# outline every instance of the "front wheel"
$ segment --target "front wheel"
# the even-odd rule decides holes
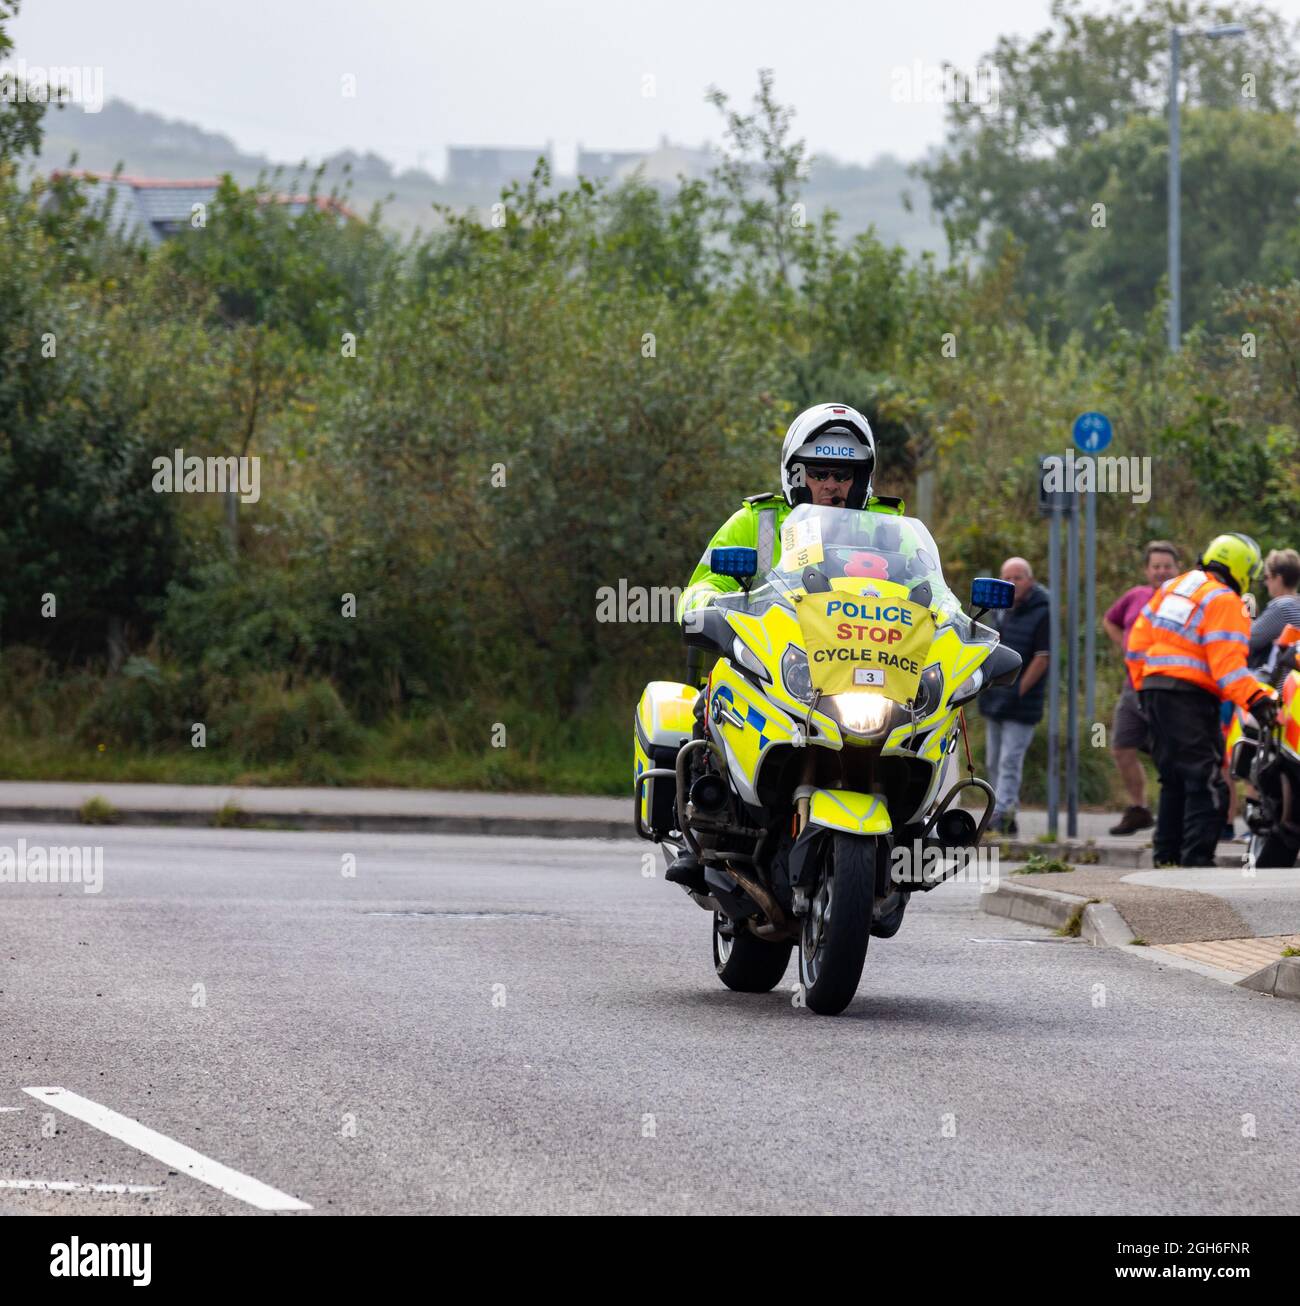
[[[873,918],[877,851],[876,839],[835,833],[820,883],[805,916],[800,943],[800,978],[807,1007],[818,1014],[835,1015],[843,1011],[855,994],[863,971]]]

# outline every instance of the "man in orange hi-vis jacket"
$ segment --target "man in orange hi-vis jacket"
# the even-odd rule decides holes
[[[1277,710],[1274,690],[1255,679],[1246,666],[1251,624],[1242,598],[1263,568],[1260,547],[1249,537],[1234,533],[1217,536],[1207,547],[1197,568],[1165,582],[1147,603],[1130,633],[1125,655],[1152,733],[1152,750],[1161,785],[1153,849],[1154,863],[1211,867],[1223,821],[1215,789],[1223,748],[1220,726],[1220,701],[1226,699],[1250,711],[1263,727],[1271,721]]]

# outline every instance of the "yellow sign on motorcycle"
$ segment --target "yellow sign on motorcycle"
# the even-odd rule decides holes
[[[906,702],[914,698],[936,626],[930,609],[905,599],[854,595],[839,591],[805,594],[798,605],[799,622],[806,646],[812,685],[827,695],[866,689],[877,690],[895,702]]]
[[[780,566],[782,571],[794,571],[823,562],[824,554],[820,520],[814,517],[793,521],[787,521],[782,528],[781,534],[782,552]]]

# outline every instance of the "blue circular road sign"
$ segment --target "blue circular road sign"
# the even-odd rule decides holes
[[[1087,453],[1098,452],[1108,447],[1113,435],[1110,420],[1101,412],[1086,412],[1077,417],[1073,426],[1073,441],[1077,448]]]

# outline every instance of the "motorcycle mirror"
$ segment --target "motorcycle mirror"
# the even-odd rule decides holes
[[[1022,665],[1022,658],[1016,651],[1005,645],[999,644],[990,655],[983,667],[986,683],[1004,686],[1014,684],[1018,678]]]

